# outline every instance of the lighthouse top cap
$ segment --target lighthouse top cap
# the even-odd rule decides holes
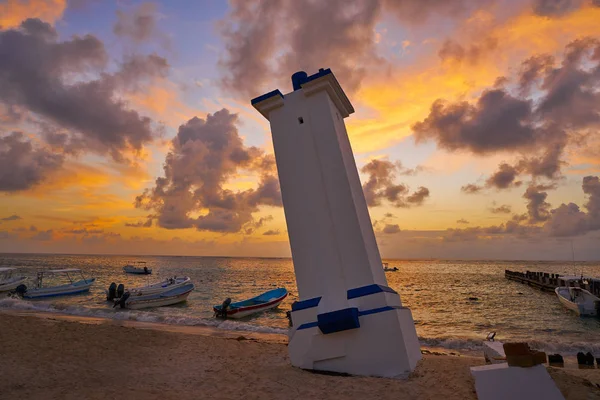
[[[355,112],[354,109],[348,98],[341,87],[330,68],[326,69],[321,68],[317,73],[310,75],[303,71],[296,72],[291,77],[293,89],[292,93],[297,91],[302,90],[306,96],[309,96],[323,90],[327,91],[331,99],[337,107],[344,118]],[[251,103],[265,118],[269,119],[269,112],[284,105],[285,97],[290,94],[284,95],[277,89],[257,97],[251,100]]]

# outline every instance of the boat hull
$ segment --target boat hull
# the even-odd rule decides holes
[[[133,267],[124,267],[123,270],[124,272],[129,274],[146,275],[152,274],[152,269],[150,268],[145,269]]]
[[[244,301],[233,303],[226,309],[226,314],[227,318],[233,318],[237,319],[246,317],[250,315],[278,307],[281,303],[288,295],[287,290],[283,288],[279,288],[262,294],[253,298]],[[213,307],[215,314],[222,317],[221,309],[221,305]]]
[[[189,295],[195,288],[193,284],[189,283],[187,286],[179,287],[161,294],[133,296],[128,298],[125,303],[125,308],[134,310],[167,306],[177,304],[186,301]]]
[[[50,297],[64,296],[78,294],[83,293],[89,291],[90,287],[94,284],[96,278],[92,278],[81,281],[74,283],[76,284],[58,286],[54,287],[48,287],[29,289],[24,293],[23,297],[30,299]]]
[[[573,311],[580,316],[598,316],[598,310],[600,306],[600,299],[594,296],[590,293],[584,290],[581,291],[586,293],[586,298],[589,295],[590,300],[584,303],[578,303],[570,300],[569,298],[565,297],[568,293],[569,288],[565,287],[558,287],[554,290],[560,302],[567,308]]]
[[[10,291],[16,289],[20,284],[24,284],[26,281],[26,277],[17,277],[19,278],[12,279],[8,281],[2,282],[0,282],[0,292]]]
[[[262,312],[278,307],[285,298],[283,298],[266,305],[259,306],[255,306],[255,308],[250,307],[237,309],[231,313],[227,313],[228,318],[234,318],[236,319],[243,318],[256,313]]]

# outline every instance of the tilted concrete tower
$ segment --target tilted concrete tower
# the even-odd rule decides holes
[[[421,356],[418,339],[410,310],[402,306],[398,293],[388,287],[360,180],[344,122],[354,109],[331,70],[321,70],[312,76],[300,71],[292,76],[294,91],[283,96],[278,89],[252,100],[252,105],[270,122],[281,189],[298,290],[299,300],[292,305],[292,327],[289,333],[289,351],[292,364],[300,368],[389,377],[405,374],[413,370]]]

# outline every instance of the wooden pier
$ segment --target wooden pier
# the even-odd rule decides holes
[[[537,272],[527,271],[524,273],[515,271],[505,270],[505,277],[506,279],[522,283],[543,291],[554,292],[555,288],[561,286],[567,286],[562,276],[558,274],[553,274],[542,272]],[[577,286],[589,291],[596,296],[600,297],[600,279],[597,278],[581,277],[576,280],[569,280],[569,286]],[[574,277],[566,277],[571,279]]]

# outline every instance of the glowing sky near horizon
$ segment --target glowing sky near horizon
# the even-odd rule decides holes
[[[290,74],[300,69],[312,74],[320,68],[331,68],[357,111],[345,120],[383,257],[404,258],[468,258],[569,259],[572,240],[579,259],[600,259],[600,4],[597,0],[502,0],[423,2],[417,0],[305,1],[189,1],[0,0],[0,252],[42,252],[251,256],[290,256],[286,227],[278,191],[268,122],[250,106],[250,99],[277,88],[286,93],[291,90]]]

